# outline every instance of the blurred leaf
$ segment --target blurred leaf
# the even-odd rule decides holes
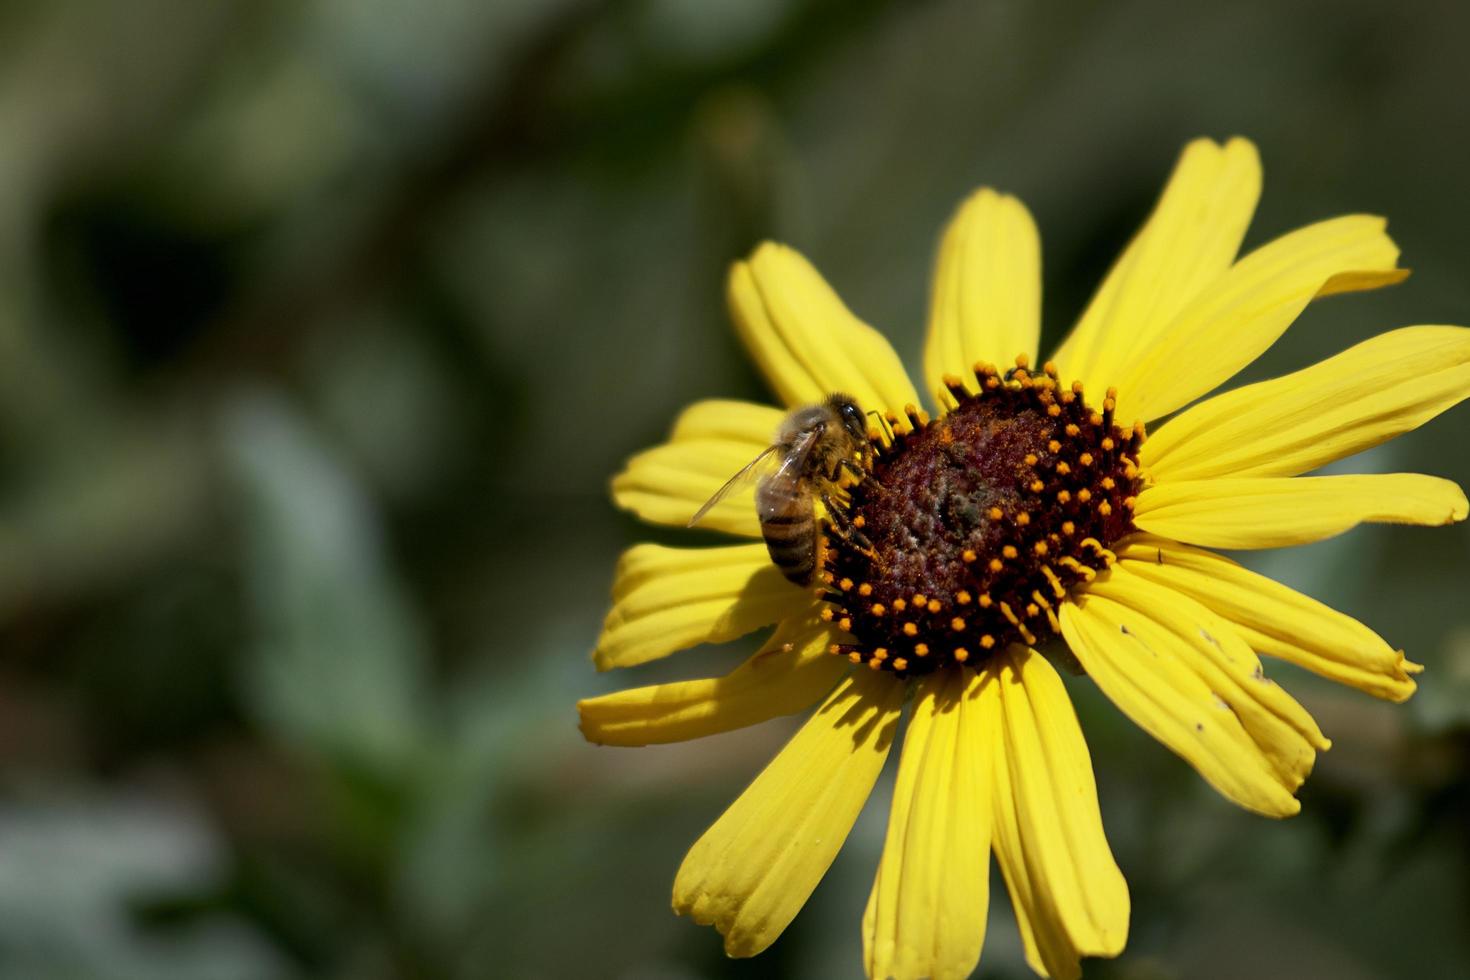
[[[1470,626],[1461,625],[1449,634],[1445,641],[1434,671],[1420,681],[1419,690],[1411,703],[1416,718],[1428,731],[1435,732],[1457,728],[1470,731]]]
[[[218,889],[222,878],[222,855],[214,834],[198,813],[170,803],[118,794],[11,802],[0,815],[0,975],[31,980],[60,980],[83,977],[99,980],[254,980],[287,975],[284,966],[262,939],[237,922],[220,917],[192,917],[190,921],[144,925],[135,910],[151,902]]]
[[[279,397],[258,393],[237,398],[226,414],[222,435],[239,495],[246,581],[258,631],[255,654],[247,662],[246,695],[263,723],[281,739],[299,749],[388,778],[409,775],[430,730],[424,639],[412,610],[386,566],[376,514],[354,478]]]

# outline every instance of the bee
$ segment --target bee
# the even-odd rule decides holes
[[[819,496],[837,532],[846,539],[855,537],[867,544],[832,498],[845,473],[863,481],[872,466],[873,448],[868,438],[865,414],[851,397],[834,393],[818,404],[794,410],[783,420],[773,443],[726,482],[692,517],[688,526],[694,526],[727,494],[761,473],[755,496],[758,519],[770,558],[788,580],[799,585],[811,584],[816,569],[818,537],[814,503]]]

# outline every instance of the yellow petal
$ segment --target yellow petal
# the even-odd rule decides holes
[[[1224,476],[1293,476],[1371,447],[1413,429],[1470,396],[1470,329],[1452,326],[1414,326],[1379,335],[1319,364],[1280,378],[1244,387],[1207,399],[1167,422],[1144,443],[1140,459],[1156,478],[1168,481]]]
[[[1137,498],[1135,524],[1154,534],[1209,547],[1248,549],[1293,546],[1329,538],[1364,522],[1439,526],[1464,520],[1468,506],[1463,491],[1451,481],[1419,474],[1375,474],[1313,477],[1254,477],[1158,483]]]
[[[827,650],[833,638],[830,632],[801,619],[784,622],[769,641],[738,669],[723,677],[654,685],[622,691],[579,701],[580,728],[588,741],[607,745],[638,746],[682,741],[736,729],[809,708],[831,690],[850,666],[846,659],[832,656]]]
[[[1330,679],[1392,701],[1405,701],[1416,689],[1410,674],[1418,668],[1365,625],[1273,580],[1250,571],[1220,555],[1159,538],[1139,535],[1116,552],[1129,572],[1194,599],[1232,624],[1239,635],[1257,652],[1282,659]]]
[[[988,854],[990,814],[985,720],[977,714],[977,701],[964,697],[966,687],[977,688],[980,682],[975,673],[945,670],[922,680],[905,737],[882,857],[862,924],[867,975],[875,980],[921,978],[962,980],[972,973],[981,955],[988,907]]]
[[[1368,289],[1401,281],[1408,273],[1397,268],[1398,248],[1386,233],[1384,219],[1365,215],[1351,215],[1316,223],[1283,236],[1251,252],[1198,293],[1171,321],[1142,355],[1131,360],[1113,383],[1120,389],[1117,418],[1151,420],[1174,411],[1228,380],[1273,344],[1313,298],[1351,290]]]
[[[829,867],[868,796],[889,752],[906,687],[886,673],[859,671],[850,675],[726,812],[692,847],[675,877],[673,910],[706,925],[713,924],[725,938],[725,953],[738,957],[752,956],[767,948],[793,919]]]
[[[929,326],[924,355],[925,380],[931,392],[945,391],[943,376],[952,374],[966,381],[971,391],[976,390],[973,367],[979,360],[1005,366],[1023,353],[1035,364],[1040,327],[1041,281],[1039,240],[1033,220],[1021,201],[984,187],[964,202],[947,228],[941,241],[932,289]]]
[[[1142,354],[1196,294],[1231,267],[1260,196],[1261,170],[1257,150],[1249,141],[1237,137],[1222,146],[1203,138],[1186,146],[1152,215],[1115,264],[1075,328],[1055,356],[1064,379],[1082,380],[1088,389],[1100,392],[1120,381],[1129,363]]]
[[[771,444],[784,414],[778,409],[741,401],[713,400],[697,402],[680,415],[668,442],[633,456],[612,482],[614,502],[650,522],[684,527],[694,513],[734,475]],[[754,481],[733,491],[700,520],[700,527],[751,537],[761,537],[753,499]]]
[[[700,549],[682,549],[649,544],[636,545],[623,554],[615,574],[612,605],[593,656],[599,670],[641,664],[698,644],[724,642],[796,614],[813,603],[809,592],[790,583],[770,561],[764,543]]]
[[[864,410],[892,411],[901,415],[905,406],[919,401],[896,353],[882,335],[856,318],[810,263],[797,252],[783,245],[766,243],[759,246],[747,261],[736,263],[729,276],[728,297],[737,332],[781,400],[790,407],[816,403],[835,391],[853,396]]]
[[[1063,605],[1062,628],[1070,647],[1101,690],[1133,721],[1186,760],[1218,791],[1243,807],[1268,816],[1288,816],[1300,810],[1293,794],[1314,766],[1315,750],[1330,746],[1304,708],[1266,677],[1256,656],[1225,621],[1191,599],[1116,567],[1098,578],[1076,602]]]
[[[992,736],[986,741],[994,755],[995,853],[1012,898],[1030,966],[1040,974],[1058,978],[1079,977],[1081,956],[1115,956],[1125,947],[1131,905],[1127,886],[1108,846],[1101,821],[1089,753],[1064,686],[1054,669],[1035,652],[1012,646],[987,668],[996,716]]]

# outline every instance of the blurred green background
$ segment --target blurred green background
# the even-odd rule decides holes
[[[638,539],[679,540],[614,512],[605,485],[624,457],[660,439],[680,406],[703,396],[765,396],[726,325],[721,288],[725,266],[766,235],[792,242],[916,365],[934,240],[954,203],[982,181],[1021,195],[1043,230],[1048,342],[1055,342],[1148,207],[1187,138],[1245,133],[1262,147],[1267,188],[1248,244],[1347,210],[1386,213],[1415,277],[1395,290],[1320,303],[1246,377],[1276,375],[1408,322],[1470,322],[1470,4],[1349,2],[1125,3],[449,0],[60,0],[0,6],[0,972],[6,978],[694,978],[860,976],[859,924],[886,818],[886,780],[811,904],[774,949],[750,964],[725,961],[715,934],[669,914],[671,878],[687,846],[779,746],[794,720],[684,746],[629,751],[587,747],[575,729],[574,699],[631,684],[720,672],[749,649],[698,651],[612,678],[589,665],[617,551]],[[1105,824],[1135,901],[1131,942],[1121,961],[1088,965],[1094,977],[1470,977],[1470,531],[1450,530],[1368,528],[1306,550],[1252,557],[1253,564],[1364,619],[1429,667],[1413,702],[1398,708],[1277,668],[1337,742],[1304,790],[1302,816],[1276,824],[1233,809],[1078,680],[1070,680],[1098,768]],[[1470,484],[1470,408],[1343,467],[1423,470]],[[997,879],[982,975],[1026,977],[1012,916]]]

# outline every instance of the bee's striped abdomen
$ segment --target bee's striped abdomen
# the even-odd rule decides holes
[[[815,565],[816,537],[815,523],[813,517],[809,514],[767,518],[762,524],[762,531],[770,557],[788,579],[798,584],[804,585],[810,582]]]
[[[761,516],[761,529],[771,559],[789,581],[805,586],[812,580],[816,558],[817,532],[810,491],[794,481],[771,480],[758,490],[758,506]]]

